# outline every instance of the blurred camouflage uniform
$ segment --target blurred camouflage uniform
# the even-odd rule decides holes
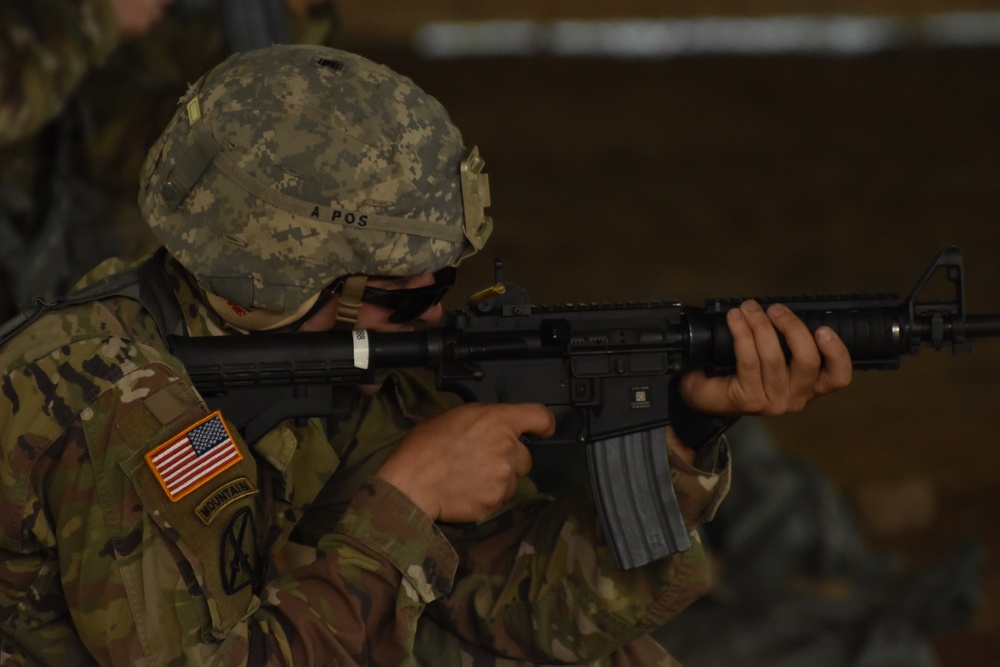
[[[68,98],[91,69],[101,64],[118,44],[118,32],[115,16],[108,0],[83,0],[71,3],[64,0],[35,0],[31,2],[8,2],[0,5],[0,73],[0,147],[31,136],[46,122],[59,114]]]
[[[879,552],[866,543],[863,531],[850,507],[826,477],[807,464],[782,453],[760,419],[745,418],[726,435],[739,452],[739,464],[732,477],[731,492],[715,518],[702,532],[721,574],[712,591],[692,605],[682,616],[656,633],[657,638],[688,667],[880,667],[937,667],[930,637],[967,627],[982,600],[981,568],[987,554],[978,539],[965,541],[932,568],[903,574],[902,558]]]
[[[176,109],[176,102],[188,84],[229,54],[218,11],[193,10],[206,2],[176,0],[172,11],[143,37],[121,43],[109,0],[34,0],[0,3],[0,321],[12,315],[14,303],[4,305],[4,299],[14,299],[24,308],[31,296],[62,294],[87,270],[106,257],[117,255],[135,259],[157,246],[135,207],[139,170],[149,147]],[[303,17],[288,12],[288,31],[293,42],[332,44],[339,39],[339,21],[332,0]]]
[[[675,492],[694,545],[687,551],[634,570],[614,569],[588,489],[553,502],[524,481],[510,505],[492,519],[474,527],[435,525],[398,490],[372,475],[413,424],[451,403],[407,373],[393,374],[374,397],[343,390],[330,440],[317,422],[282,424],[249,445],[210,414],[179,361],[167,351],[155,321],[139,303],[119,295],[46,313],[0,348],[0,658],[13,664],[127,663],[132,664],[496,664],[560,663],[673,665],[671,657],[648,635],[708,589],[710,573],[695,527],[712,516],[729,486],[728,448],[722,441],[702,451],[697,469],[671,455]],[[386,76],[384,67],[360,65],[357,56],[288,48],[276,50],[298,64],[307,55],[309,76],[287,76],[273,50],[233,58],[190,90],[143,172],[146,213],[164,239],[194,256],[158,259],[191,336],[235,335],[223,310],[210,306],[207,288],[239,308],[288,312],[342,271],[316,259],[334,243],[345,244],[338,261],[365,261],[347,272],[415,271],[410,262],[458,263],[486,219],[458,185],[460,137],[438,104],[404,78]],[[158,467],[178,437],[203,443],[202,425],[226,458],[189,486],[178,485]],[[267,252],[262,271],[224,272]],[[354,101],[353,85],[374,90],[371,109]],[[355,204],[371,212],[364,225],[345,223]],[[88,283],[123,267],[112,261],[91,274]],[[335,202],[323,207],[301,206],[308,200]],[[456,234],[447,244],[426,240]],[[327,137],[321,149],[311,132]],[[167,233],[189,229],[178,241]]]
[[[32,270],[25,265],[30,239],[62,235],[53,229],[42,230],[45,209],[49,208],[55,193],[55,172],[70,173],[74,149],[58,152],[56,144],[71,143],[70,135],[77,134],[74,112],[65,124],[53,121],[66,107],[68,100],[91,69],[103,63],[118,44],[116,18],[107,0],[82,0],[73,4],[62,0],[39,0],[35,2],[7,2],[0,4],[0,320],[13,314],[16,301],[22,301],[19,276]],[[38,255],[47,254],[48,249],[39,245]],[[58,238],[52,244],[63,247],[63,238]],[[70,211],[76,206],[70,202],[65,208]],[[60,195],[70,199],[68,190]]]

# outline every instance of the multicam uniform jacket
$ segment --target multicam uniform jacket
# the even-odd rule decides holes
[[[115,297],[48,313],[0,349],[0,661],[7,665],[231,665],[254,664],[347,665],[588,663],[593,664],[675,664],[645,633],[669,620],[709,586],[708,563],[697,539],[689,551],[636,570],[615,571],[601,540],[592,500],[587,492],[555,502],[536,494],[526,481],[510,508],[476,528],[437,526],[396,489],[372,476],[393,445],[417,419],[447,406],[447,400],[408,374],[393,375],[374,398],[344,389],[343,412],[331,442],[316,423],[282,425],[249,446],[216,414],[210,413],[158,336],[153,321],[136,301]],[[705,474],[673,458],[675,489],[690,528],[711,517],[728,484],[725,444],[715,448],[720,470]],[[222,322],[206,308],[182,268],[170,262],[169,271],[191,335],[223,335]],[[179,479],[170,469],[170,458],[217,456]]]

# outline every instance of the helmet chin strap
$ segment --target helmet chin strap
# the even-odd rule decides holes
[[[362,304],[362,298],[368,277],[364,275],[353,275],[346,278],[340,292],[338,303],[335,328],[340,330],[351,329],[355,327]]]

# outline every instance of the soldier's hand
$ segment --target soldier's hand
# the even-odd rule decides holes
[[[755,301],[747,301],[727,314],[727,323],[733,337],[736,362],[736,375],[710,378],[701,372],[687,373],[681,380],[681,393],[687,403],[703,413],[725,415],[750,414],[773,416],[800,411],[814,398],[846,387],[852,379],[852,365],[847,347],[829,327],[821,327],[813,334],[798,316],[780,304],[774,304],[765,311]],[[793,356],[787,362],[777,332],[782,334]]]
[[[518,479],[531,471],[531,456],[520,438],[524,433],[548,438],[555,430],[554,416],[546,407],[537,404],[466,404],[425,420],[412,429],[375,474],[397,487],[434,520],[453,522],[474,522],[484,520],[496,512],[515,492]]]

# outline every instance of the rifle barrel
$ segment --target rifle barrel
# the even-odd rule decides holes
[[[1000,315],[975,315],[965,317],[965,336],[972,338],[1000,337]]]

